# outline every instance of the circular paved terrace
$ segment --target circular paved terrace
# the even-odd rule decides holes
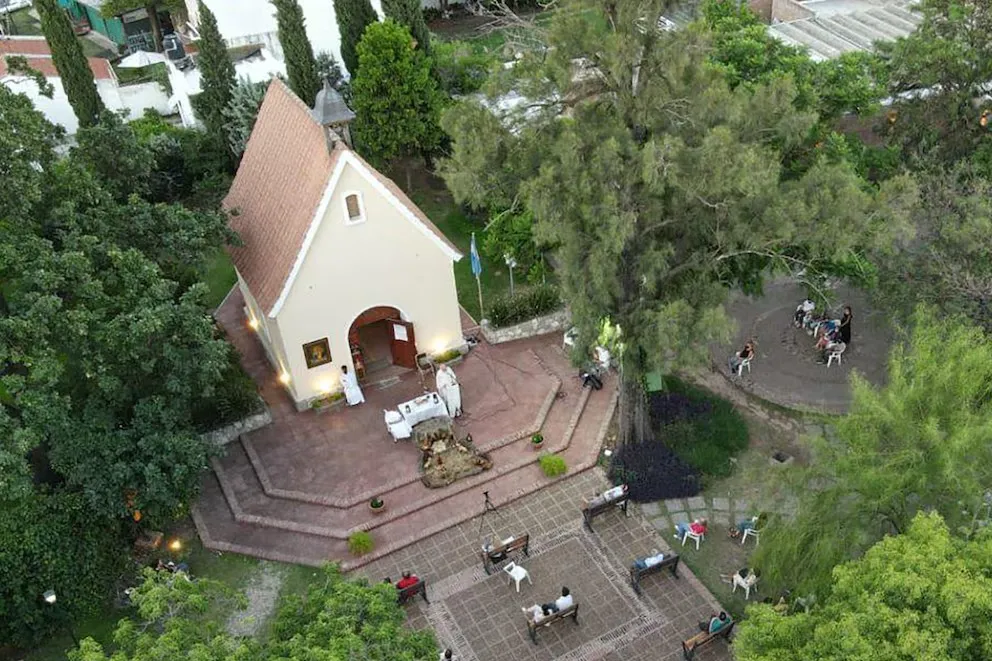
[[[728,314],[736,320],[738,328],[732,345],[713,346],[711,355],[718,369],[729,376],[727,362],[730,355],[741,348],[748,337],[756,341],[756,357],[749,372],[745,370],[740,382],[743,388],[764,399],[787,407],[836,413],[846,412],[852,399],[848,377],[854,369],[874,384],[884,384],[888,356],[893,336],[887,317],[882,312],[872,308],[865,293],[847,285],[837,285],[833,291],[838,312],[846,304],[853,308],[852,342],[843,355],[843,364],[828,367],[817,362],[821,352],[815,351],[813,338],[791,324],[796,307],[805,297],[806,288],[790,279],[771,282],[765,287],[764,296],[755,298],[739,295],[727,305]]]

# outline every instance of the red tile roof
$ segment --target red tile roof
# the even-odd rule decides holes
[[[6,55],[13,55],[24,56],[28,61],[29,66],[39,71],[47,77],[60,77],[51,58],[50,52],[47,42],[43,39],[37,39],[12,37],[8,39],[0,39],[0,75],[6,75],[8,71],[6,60]],[[90,57],[86,59],[96,79],[115,79],[108,59]]]
[[[230,248],[232,260],[265,315],[269,315],[287,283],[308,231],[337,162],[350,149],[341,141],[337,141],[329,154],[323,128],[313,119],[310,109],[280,79],[274,79],[269,86],[233,184],[224,202],[224,208],[231,212],[231,226],[240,236],[244,245]],[[411,212],[456,253],[456,249],[395,184],[352,153]]]

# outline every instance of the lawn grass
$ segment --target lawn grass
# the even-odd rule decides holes
[[[454,270],[458,300],[461,305],[477,322],[482,318],[479,303],[479,295],[475,277],[472,273],[469,253],[472,231],[476,232],[477,246],[481,249],[483,224],[472,219],[457,205],[445,189],[417,187],[409,196],[419,206],[450,241],[457,246],[464,256],[460,261],[454,264]],[[484,303],[509,290],[509,274],[505,264],[491,260],[480,254],[482,267],[480,279]],[[522,285],[524,274],[519,273],[514,275]]]
[[[132,68],[115,66],[114,70],[118,78],[119,82],[122,86],[138,84],[148,82],[154,82],[160,79],[160,77],[168,78],[168,70],[165,63],[158,62],[144,67]]]
[[[209,291],[207,302],[207,306],[212,309],[218,307],[237,281],[236,272],[228,254],[225,250],[221,249],[215,255],[209,263],[203,276],[203,281],[207,284]]]

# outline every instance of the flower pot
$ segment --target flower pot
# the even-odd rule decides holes
[[[531,441],[531,446],[534,451],[540,451],[542,448],[544,443],[543,438],[541,441],[537,442]]]
[[[372,503],[369,504],[370,509],[373,514],[380,514],[386,510],[386,506],[384,501],[380,501],[380,507],[374,507]]]

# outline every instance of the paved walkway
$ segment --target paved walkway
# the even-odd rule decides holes
[[[675,661],[682,658],[681,641],[697,632],[697,624],[721,607],[684,564],[680,564],[678,580],[666,572],[646,578],[640,598],[630,589],[628,569],[633,559],[657,550],[670,554],[667,536],[656,534],[634,506],[626,519],[617,510],[595,519],[595,534],[583,528],[580,512],[582,499],[608,486],[599,469],[592,469],[480,518],[476,517],[360,569],[357,573],[377,582],[410,569],[427,581],[430,606],[419,600],[406,606],[412,627],[432,627],[442,647],[451,647],[459,661],[587,661]],[[479,557],[482,536],[531,534],[531,553],[520,562],[530,573],[533,584],[522,582],[519,595],[503,573],[486,576]],[[563,585],[569,587],[579,607],[579,626],[567,620],[539,632],[537,646],[529,640],[521,608],[554,600]],[[731,659],[727,644],[719,640],[697,653],[700,661]]]
[[[729,378],[727,363],[729,355],[740,349],[748,338],[755,339],[757,355],[751,367],[738,381],[740,386],[766,400],[792,408],[840,414],[847,411],[851,400],[848,378],[853,369],[873,383],[883,385],[886,375],[886,365],[893,334],[883,313],[872,308],[863,292],[841,284],[834,290],[838,313],[846,303],[853,307],[852,342],[843,355],[843,364],[828,367],[816,362],[820,355],[814,348],[813,338],[791,324],[796,307],[806,296],[805,288],[791,280],[779,280],[766,285],[764,297],[756,298],[739,296],[728,305],[728,313],[737,321],[738,331],[732,344],[711,347],[711,357],[716,367]]]

